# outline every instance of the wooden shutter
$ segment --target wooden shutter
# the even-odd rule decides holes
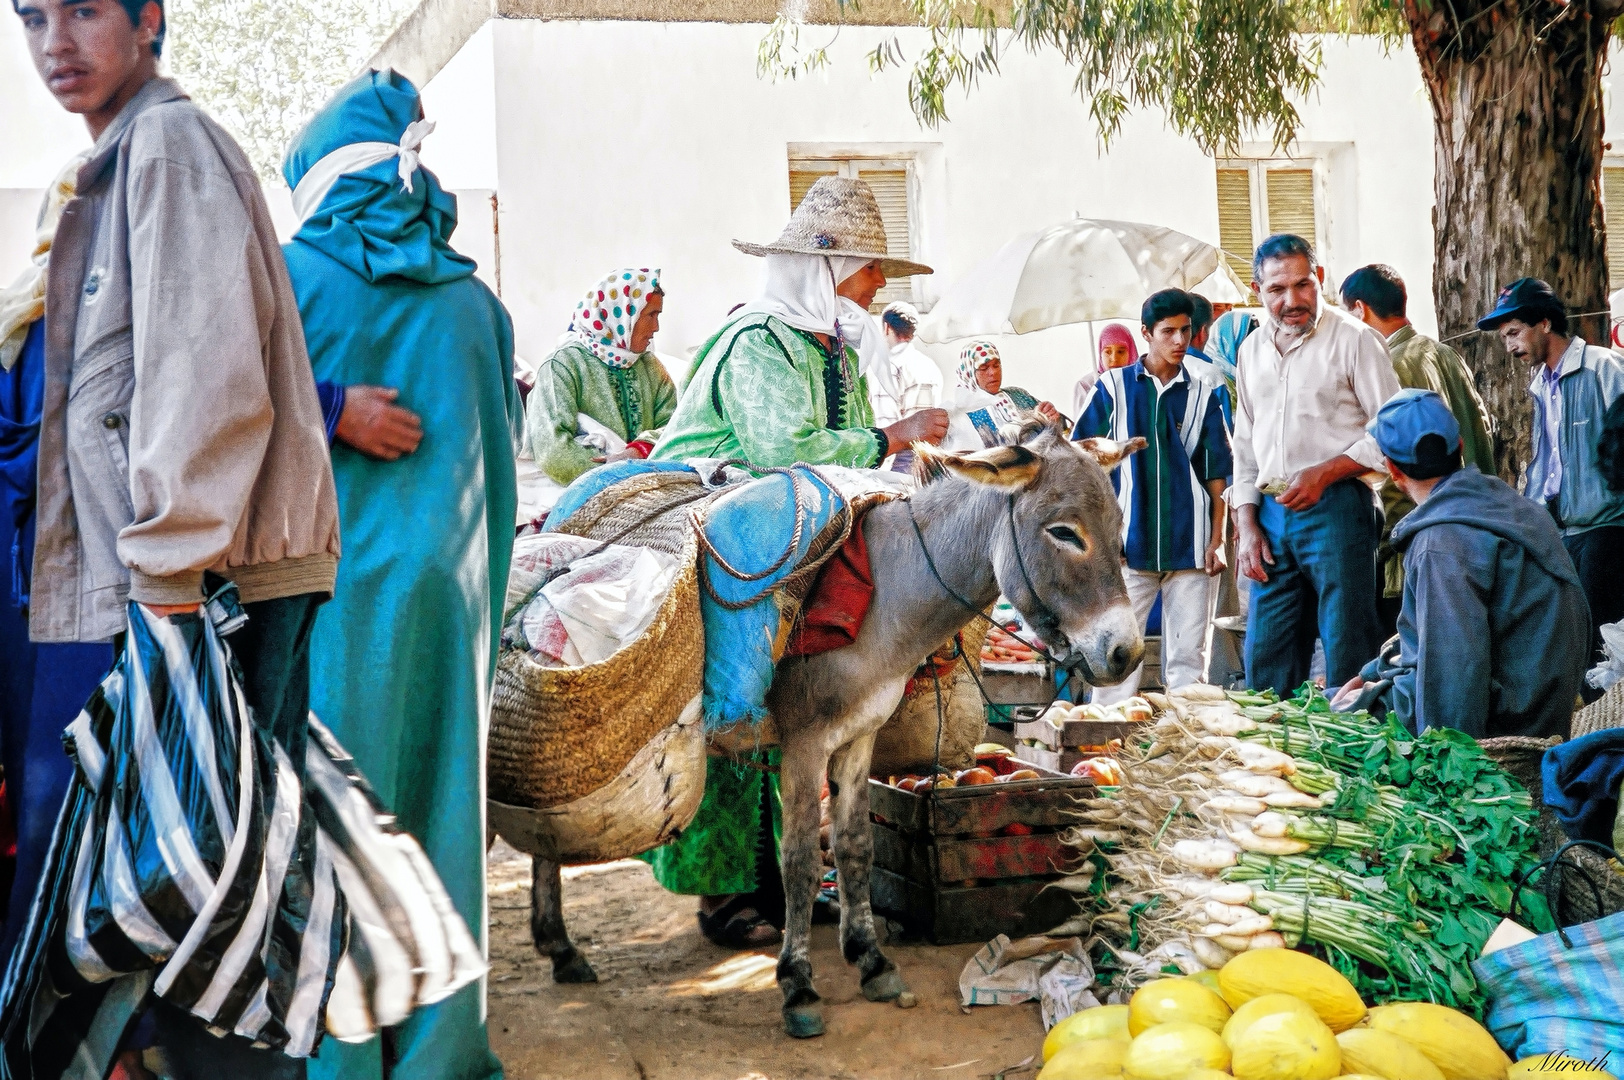
[[[1609,291],[1624,287],[1624,167],[1606,167],[1603,171],[1603,197],[1607,238],[1606,255],[1609,272]]]
[[[812,185],[819,179],[825,176],[837,175],[839,166],[837,162],[809,161],[791,161],[789,167],[790,195],[790,207],[791,213],[799,205]]]
[[[888,255],[898,258],[911,258],[912,253],[908,174],[906,168],[858,169],[857,177],[870,187],[877,201],[886,230]],[[912,299],[911,277],[892,280],[877,294],[872,310],[878,312],[891,302]]]
[[[1217,175],[1219,241],[1229,265],[1241,282],[1249,282],[1252,276],[1250,263],[1257,239],[1253,232],[1250,174],[1248,169],[1218,168]]]
[[[1314,193],[1314,175],[1312,169],[1265,169],[1268,224],[1270,234],[1289,233],[1301,236],[1318,249]]]

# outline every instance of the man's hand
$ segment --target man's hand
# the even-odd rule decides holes
[[[346,387],[344,405],[334,434],[338,440],[368,456],[385,461],[392,461],[417,450],[423,435],[419,417],[409,410],[393,404],[399,395],[395,388],[357,385]]]
[[[1332,459],[1300,471],[1290,478],[1287,489],[1277,499],[1281,506],[1294,511],[1309,510],[1320,501],[1329,486],[1342,480],[1368,471],[1366,467],[1346,455],[1340,455]]]
[[[1244,505],[1236,509],[1235,516],[1238,530],[1237,543],[1237,572],[1250,579],[1262,583],[1269,580],[1263,564],[1274,565],[1275,559],[1266,537],[1258,521],[1256,505]]]
[[[1210,540],[1205,553],[1203,567],[1206,573],[1210,576],[1216,577],[1222,573],[1226,566],[1224,547],[1224,538],[1221,533],[1215,531],[1215,535]]]
[[[923,441],[934,445],[940,443],[947,433],[949,422],[947,411],[939,408],[927,408],[914,413],[883,429],[888,441],[887,457],[908,448],[914,441]]]
[[[1365,685],[1363,677],[1356,675],[1345,684],[1332,699],[1331,704],[1332,709],[1338,711],[1346,705],[1350,705]]]
[[[169,605],[142,604],[143,609],[160,618],[165,618],[172,615],[197,613],[201,607],[201,603],[190,603],[192,604]]]
[[[1047,401],[1043,401],[1038,404],[1036,408],[1037,413],[1046,421],[1051,424],[1057,423],[1060,419],[1060,415],[1057,408],[1051,403]]]

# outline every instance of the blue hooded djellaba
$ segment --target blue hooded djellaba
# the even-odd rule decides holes
[[[418,450],[393,462],[375,460],[341,443],[332,448],[344,546],[334,598],[319,613],[312,645],[312,709],[329,725],[406,829],[420,840],[456,907],[483,941],[484,909],[483,749],[516,509],[515,445],[523,420],[514,380],[512,324],[499,299],[474,275],[475,263],[450,248],[457,201],[426,168],[411,169],[409,192],[398,154],[338,177],[285,249],[315,376],[336,384],[394,386],[401,405],[420,415],[424,435]],[[311,1078],[477,1080],[502,1075],[486,1035],[480,982],[417,1014],[379,1039],[355,1046],[326,1040],[308,1066]],[[388,71],[368,73],[342,88],[293,141],[282,170],[293,189],[333,151],[360,143],[400,144],[408,126],[423,117],[418,92],[409,80]]]

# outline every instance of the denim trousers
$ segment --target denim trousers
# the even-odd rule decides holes
[[[1354,478],[1331,485],[1316,505],[1304,511],[1288,510],[1267,495],[1259,508],[1259,521],[1275,561],[1262,566],[1269,580],[1251,584],[1245,658],[1248,686],[1287,696],[1308,680],[1316,637],[1324,642],[1327,666],[1327,687],[1338,687],[1356,675],[1378,651],[1382,641],[1377,609],[1376,555],[1382,517],[1368,486]]]

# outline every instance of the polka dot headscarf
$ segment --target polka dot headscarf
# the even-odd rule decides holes
[[[973,390],[980,389],[975,375],[982,366],[995,360],[1001,360],[999,352],[993,342],[978,340],[969,343],[962,348],[957,373],[960,385],[966,389]]]
[[[630,340],[637,320],[649,302],[649,297],[659,290],[659,269],[620,269],[608,275],[592,288],[577,306],[571,324],[571,330],[578,340],[600,360],[612,368],[627,369],[637,362],[641,355],[630,350]]]

